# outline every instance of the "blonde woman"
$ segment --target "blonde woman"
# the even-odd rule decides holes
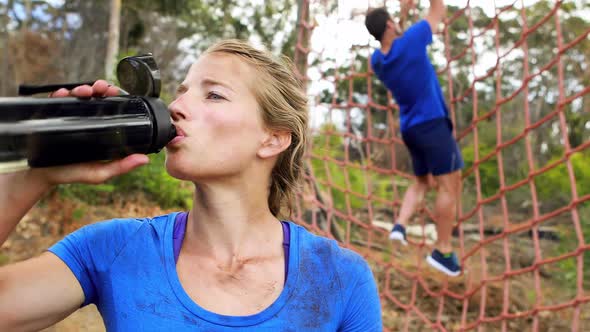
[[[294,223],[280,220],[288,213],[294,190],[300,178],[306,141],[308,116],[305,96],[289,66],[241,41],[229,40],[213,45],[192,65],[169,109],[178,134],[166,147],[166,169],[173,177],[195,183],[193,207],[190,211],[143,219],[117,219],[89,225],[67,236],[38,257],[0,268],[0,331],[23,331],[38,330],[56,323],[82,306],[96,303],[108,331],[381,331],[381,312],[376,284],[368,265],[359,255],[340,247],[333,241],[313,235]],[[94,163],[26,171],[0,176],[0,244],[23,216],[52,186],[71,182],[99,183],[147,163],[145,155],[132,155],[124,159],[104,164]],[[117,94],[117,90],[100,80],[93,87],[81,86],[71,91],[59,90],[53,95],[106,96]]]

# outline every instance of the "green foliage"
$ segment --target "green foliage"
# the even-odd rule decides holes
[[[562,280],[570,291],[576,291],[578,274],[577,267],[577,258],[562,260],[557,263],[559,268],[562,272],[557,275],[557,279]],[[570,225],[560,233],[563,239],[558,248],[558,253],[563,254],[572,253],[572,244],[567,242],[573,241],[577,245],[577,238],[575,235],[575,231],[571,225]],[[587,205],[578,209],[584,241],[585,244],[590,243],[590,205]],[[583,279],[584,289],[590,287],[590,251],[587,250],[582,253],[584,266],[582,270],[583,272]]]
[[[72,199],[78,199],[87,202],[91,204],[96,204],[102,202],[108,201],[115,190],[115,186],[111,183],[105,183],[98,185],[72,184],[60,185],[57,189],[61,196]]]
[[[537,191],[541,200],[560,206],[571,201],[572,197],[570,181],[566,163],[561,163],[552,169],[537,176],[535,180]],[[575,153],[571,155],[570,159],[574,172],[576,180],[576,187],[578,196],[583,196],[590,193],[590,168],[587,166],[590,165],[590,151],[582,151],[584,152]],[[553,163],[559,159],[555,158],[548,163]]]
[[[349,191],[359,194],[366,195],[366,193],[362,171],[358,169],[348,167],[345,169],[336,164],[328,162],[324,166],[324,161],[315,159],[312,160],[312,164],[316,178],[321,181],[328,181],[329,178],[332,184],[341,188],[347,188],[347,182],[350,183]],[[348,194],[331,186],[330,191],[333,204],[335,208],[342,211],[347,209],[347,202],[348,200],[352,209],[358,209],[366,206],[366,200],[362,199],[350,194]],[[320,185],[320,189],[324,192],[327,188],[324,185]]]
[[[167,10],[168,14],[174,17],[177,22],[177,31],[180,37],[193,37],[195,49],[201,50],[220,38],[229,38],[248,39],[254,36],[271,49],[278,52],[289,53],[294,49],[296,33],[296,26],[293,13],[298,9],[294,0],[280,1],[268,1],[258,4],[237,0],[224,0],[220,1],[204,0],[202,1],[182,1],[180,5],[176,5],[175,11]],[[150,22],[143,22],[143,24],[150,24]],[[139,1],[142,5],[145,1]],[[245,6],[250,10],[244,10]],[[279,35],[283,38],[275,38]]]
[[[367,208],[367,200],[361,197],[342,191],[347,190],[358,195],[365,196],[369,194],[383,198],[390,197],[391,193],[391,181],[388,177],[377,174],[371,174],[363,169],[357,168],[362,163],[349,161],[349,165],[343,167],[333,161],[320,159],[316,158],[312,158],[311,163],[313,170],[313,174],[318,181],[318,185],[321,191],[329,193],[334,207],[341,211],[346,210],[349,203],[352,210]],[[321,130],[321,134],[313,138],[313,154],[316,156],[324,156],[332,158],[338,161],[344,161],[344,141],[342,137],[337,135],[338,130],[333,124],[325,124]],[[371,188],[368,187],[368,177],[371,177]]]
[[[181,181],[170,176],[167,172],[165,166],[165,153],[159,153],[150,155],[150,163],[132,172],[117,178],[112,181],[119,192],[141,191],[145,192],[163,207],[167,208],[172,207],[176,207],[187,208],[191,206],[192,192],[190,185],[185,184]]]
[[[78,199],[92,204],[109,202],[114,194],[127,194],[131,192],[142,192],[146,193],[148,197],[152,199],[164,208],[178,207],[183,209],[190,208],[192,199],[192,195],[191,184],[183,182],[168,175],[165,168],[165,157],[164,153],[150,155],[150,163],[131,172],[113,179],[104,184],[98,185],[90,185],[76,184],[60,186],[58,190],[65,197]],[[74,219],[79,212],[74,211]]]
[[[72,216],[73,220],[80,220],[85,214],[85,210],[81,208],[77,208],[72,212]]]
[[[568,204],[572,201],[572,196],[569,175],[566,163],[563,162],[554,168],[541,174],[535,178],[536,189],[540,200],[550,211]],[[571,155],[570,159],[576,180],[576,189],[579,197],[590,194],[590,170],[587,166],[590,162],[590,151],[585,150]],[[574,292],[577,288],[578,268],[578,262],[575,257],[559,261],[557,264],[561,272],[556,277],[563,282],[564,287]],[[557,249],[557,254],[560,255],[573,252],[580,244],[575,229],[571,223],[564,223],[559,226],[561,240]],[[578,206],[578,212],[585,245],[590,242],[590,205],[586,202]],[[590,252],[586,251],[582,253],[584,266],[583,273],[584,287],[590,287]],[[556,157],[548,162],[553,163],[561,158]]]
[[[491,196],[498,192],[500,184],[497,160],[495,154],[493,157],[478,165],[482,194],[485,198]],[[473,145],[470,145],[462,149],[462,154],[465,165],[465,170],[470,172],[474,165],[475,157],[475,151]],[[484,143],[480,142],[479,147],[479,160],[487,156],[494,151],[493,147]],[[475,188],[476,184],[475,173],[472,174],[466,178],[464,186],[470,188]]]

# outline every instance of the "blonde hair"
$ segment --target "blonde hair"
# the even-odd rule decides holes
[[[277,217],[289,216],[292,212],[295,192],[298,188],[304,166],[303,158],[307,142],[308,118],[307,99],[301,83],[296,77],[293,71],[293,64],[286,56],[281,59],[275,58],[270,52],[257,49],[243,41],[231,39],[219,42],[208,49],[204,54],[219,52],[237,56],[256,70],[257,74],[252,89],[260,108],[263,122],[270,129],[290,131],[291,135],[291,145],[280,154],[271,174],[271,181],[268,202],[271,213]]]

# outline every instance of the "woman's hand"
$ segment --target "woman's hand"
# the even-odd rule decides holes
[[[120,90],[116,87],[111,85],[105,80],[98,80],[92,86],[86,85],[82,85],[70,90],[63,88],[53,92],[48,97],[66,97],[70,96],[81,97],[103,97],[116,96],[120,94]]]
[[[0,246],[20,220],[43,195],[55,185],[70,183],[78,183],[99,184],[115,176],[123,174],[149,162],[148,156],[140,154],[133,154],[122,159],[106,162],[91,162],[44,168],[31,168],[23,171],[8,173],[0,173],[0,216]],[[111,86],[105,81],[100,80],[92,86],[80,86],[71,90],[61,89],[52,93],[50,97],[64,97],[68,96],[81,97],[102,97],[115,96],[119,94],[118,88]]]
[[[126,173],[149,162],[148,156],[140,154],[133,154],[122,159],[106,162],[89,162],[77,164],[44,168],[35,168],[30,170],[31,175],[38,181],[49,186],[68,183],[78,183],[99,184],[115,176]],[[65,97],[69,96],[80,97],[106,97],[119,95],[120,90],[116,87],[103,80],[98,80],[92,86],[86,85],[79,86],[71,90],[63,88],[51,93],[49,97]]]

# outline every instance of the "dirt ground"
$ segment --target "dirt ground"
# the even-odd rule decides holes
[[[102,319],[94,305],[90,305],[77,311],[64,320],[49,328],[42,330],[42,332],[77,332],[81,331],[92,332],[99,332],[106,331]]]

